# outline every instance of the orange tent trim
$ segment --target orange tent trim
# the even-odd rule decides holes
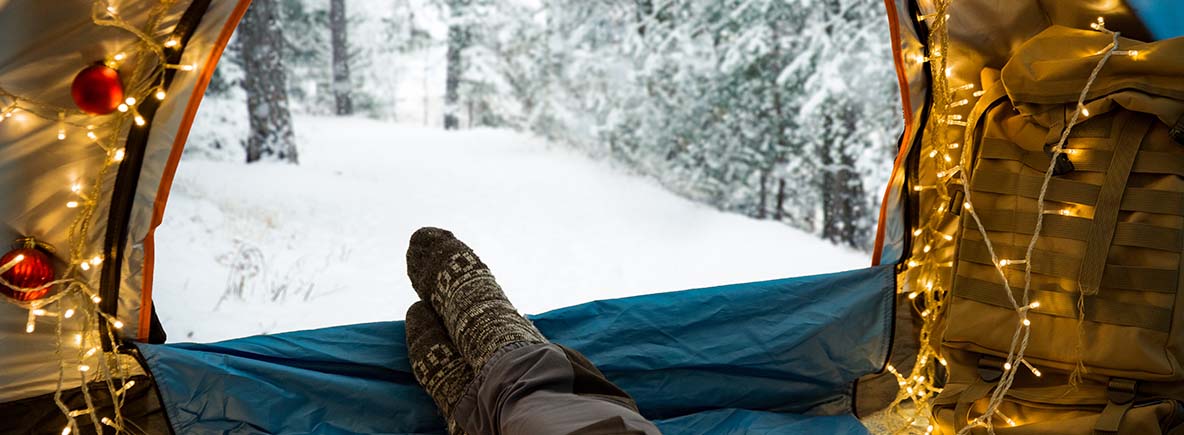
[[[193,92],[188,102],[163,172],[154,202],[152,219],[144,241],[145,258],[143,276],[138,336],[138,341],[147,342],[151,322],[152,302],[152,287],[154,275],[154,234],[156,229],[162,222],[171,187],[195,116],[219,61],[235,29],[247,10],[252,0],[240,0],[220,33],[211,56],[203,67]]]

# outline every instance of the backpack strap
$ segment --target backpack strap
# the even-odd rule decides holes
[[[1092,228],[1078,276],[1078,284],[1082,292],[1088,295],[1096,294],[1101,285],[1102,277],[1113,238],[1120,209],[1128,178],[1143,140],[1151,125],[1151,116],[1136,115],[1132,112],[1123,112],[1116,120],[1121,127],[1115,146],[1112,159],[1098,194]]]
[[[1121,425],[1122,419],[1134,404],[1138,384],[1134,380],[1119,378],[1111,378],[1108,384],[1107,391],[1108,403],[1099,415],[1094,427],[1094,432],[1098,434],[1117,434]]]
[[[955,431],[959,432],[968,425],[971,406],[977,401],[988,396],[1001,378],[1003,373],[999,359],[983,355],[978,359],[978,379],[967,387],[958,397],[954,412],[954,418],[953,422]]]

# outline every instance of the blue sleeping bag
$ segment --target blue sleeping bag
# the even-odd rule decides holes
[[[655,421],[665,434],[867,434],[866,429],[850,414],[853,382],[863,375],[881,370],[887,358],[893,309],[894,279],[890,265],[833,274],[725,286],[587,303],[531,317],[547,338],[583,352],[607,377],[633,396],[645,416]],[[409,370],[402,322],[382,322],[245,338],[210,344],[138,345],[158,387],[171,423],[179,434],[444,434],[442,419]]]

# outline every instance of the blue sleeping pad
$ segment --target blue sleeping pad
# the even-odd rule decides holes
[[[860,376],[880,370],[887,359],[893,307],[894,277],[890,266],[831,274],[717,287],[592,302],[531,317],[549,339],[581,351],[612,380],[635,398],[643,414],[657,423],[665,434],[867,434],[866,429],[850,414],[853,382]],[[431,401],[415,381],[409,369],[402,322],[381,322],[245,338],[210,344],[138,345],[160,391],[170,421],[179,434],[444,434],[443,423]]]

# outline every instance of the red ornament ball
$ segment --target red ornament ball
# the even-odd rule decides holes
[[[8,283],[19,288],[37,288],[54,280],[54,272],[50,257],[36,247],[24,246],[10,251],[0,258],[0,266],[7,265],[19,256],[22,258],[14,267],[0,275]],[[27,292],[18,291],[8,288],[8,286],[0,285],[0,292],[6,296],[21,301],[30,301],[43,298],[49,293],[50,288]]]
[[[95,64],[80,71],[76,76],[71,87],[71,94],[76,105],[82,110],[91,114],[102,115],[108,114],[116,110],[119,105],[124,102],[124,92],[118,71],[103,64]]]

